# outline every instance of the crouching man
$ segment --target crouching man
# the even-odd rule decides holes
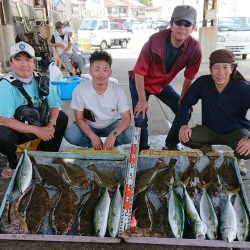
[[[28,44],[22,41],[11,46],[10,51],[10,66],[12,71],[5,77],[1,79],[0,84],[0,153],[7,157],[8,163],[1,173],[3,177],[11,177],[18,162],[16,153],[17,145],[24,143],[37,138],[41,139],[37,149],[41,151],[58,151],[68,123],[68,118],[66,114],[59,110],[62,103],[56,92],[46,76],[42,76],[35,71],[35,53],[33,48]]]

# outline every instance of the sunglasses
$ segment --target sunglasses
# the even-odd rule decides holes
[[[180,20],[178,21],[174,21],[174,23],[178,26],[182,26],[183,25],[185,27],[189,27],[193,25],[193,24],[185,20]]]

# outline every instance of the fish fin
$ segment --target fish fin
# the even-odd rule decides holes
[[[200,181],[198,184],[198,187],[203,190],[207,190],[212,183],[212,180],[211,182],[204,184],[203,185]]]

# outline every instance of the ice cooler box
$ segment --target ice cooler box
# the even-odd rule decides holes
[[[72,93],[75,87],[79,84],[81,79],[80,77],[70,76],[65,76],[63,77],[64,81],[51,81],[52,85],[54,85],[56,86],[56,90],[59,96],[62,100],[68,100],[72,99]]]

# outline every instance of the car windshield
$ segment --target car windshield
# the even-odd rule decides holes
[[[219,18],[218,23],[218,30],[221,31],[250,31],[250,19],[246,17],[229,17],[225,18]]]
[[[92,30],[96,29],[97,24],[97,20],[87,20],[83,21],[83,22],[80,27],[80,30]]]

